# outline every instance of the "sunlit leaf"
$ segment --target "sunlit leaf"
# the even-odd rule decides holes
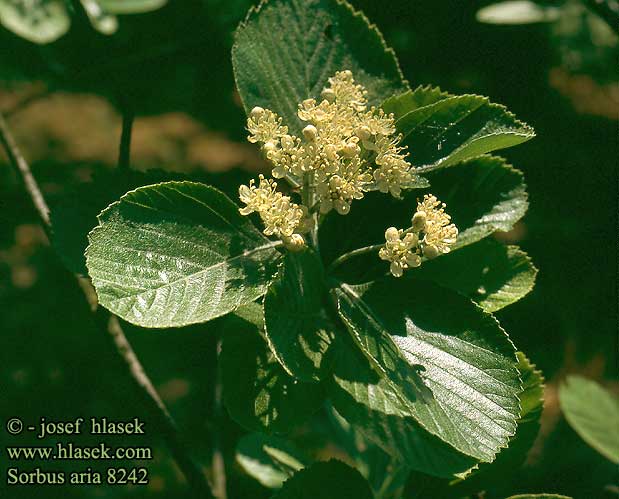
[[[305,467],[308,459],[290,443],[280,438],[258,433],[252,433],[242,437],[239,441],[236,448],[236,460],[244,471],[268,488],[280,488],[285,481],[295,472]]]
[[[429,433],[437,437],[468,457],[490,462],[516,431],[516,423],[520,410],[518,400],[521,384],[516,365],[515,349],[495,319],[458,294],[428,282],[405,281],[390,278],[366,285],[352,286],[343,284],[334,290],[338,301],[338,312],[359,346],[384,383],[383,392],[389,390],[391,395],[383,405],[366,397],[378,409],[389,415],[412,418]]]
[[[63,0],[0,0],[0,22],[5,28],[34,43],[43,44],[51,43],[65,34],[70,26],[70,19],[66,4]]]
[[[127,321],[146,327],[172,327],[207,321],[227,313],[263,295],[277,267],[279,254],[274,248],[274,243],[265,238],[247,219],[239,214],[237,206],[221,192],[207,185],[190,182],[169,182],[140,188],[128,193],[99,215],[99,225],[89,235],[90,244],[86,251],[87,267],[101,304]]]

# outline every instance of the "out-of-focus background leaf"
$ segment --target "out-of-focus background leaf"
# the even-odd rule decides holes
[[[564,419],[558,401],[558,387],[568,373],[580,373],[617,392],[617,315],[616,264],[618,121],[619,113],[618,40],[608,25],[577,0],[541,3],[544,8],[556,9],[556,20],[540,23],[500,25],[478,22],[477,13],[491,1],[426,0],[381,2],[358,0],[351,2],[377,24],[396,53],[410,86],[431,84],[453,94],[477,93],[503,104],[536,130],[537,138],[501,153],[524,173],[529,195],[530,211],[511,231],[497,236],[503,243],[516,244],[530,255],[539,272],[534,290],[517,303],[496,313],[517,346],[544,374],[546,382],[539,434],[522,467],[512,471],[488,491],[488,498],[547,490],[573,497],[613,497],[606,489],[616,478],[616,467],[579,438]],[[237,184],[259,171],[268,171],[256,148],[245,142],[244,113],[234,88],[230,56],[232,32],[251,4],[248,0],[185,0],[143,14],[117,15],[118,28],[111,36],[98,32],[75,1],[67,33],[47,44],[33,43],[0,27],[0,104],[51,204],[66,209],[83,184],[109,174],[117,160],[121,109],[137,113],[132,146],[132,166],[139,170],[158,168],[193,179],[208,180],[232,195]],[[0,421],[18,415],[34,423],[41,417],[64,419],[81,415],[126,418],[138,415],[149,421],[109,342],[96,331],[69,274],[46,243],[28,199],[2,157],[0,171]],[[216,335],[225,325],[219,320],[211,324],[172,331],[147,331],[127,325],[127,333],[199,460],[208,469],[211,453]],[[143,488],[126,489],[91,486],[63,490],[64,498],[185,497],[183,480],[153,428],[144,440],[124,439],[136,445],[155,445],[155,459],[149,463],[151,483]],[[229,471],[229,497],[269,497],[270,491],[243,472],[234,459],[237,441],[245,432],[226,417],[223,447]],[[332,440],[326,415],[321,411],[289,437],[311,459],[346,455]],[[11,438],[0,430],[0,446],[29,442],[26,436]],[[39,487],[36,498],[57,498],[58,490]],[[12,489],[10,498],[32,498],[32,489]],[[21,462],[19,467],[34,468],[33,463]]]

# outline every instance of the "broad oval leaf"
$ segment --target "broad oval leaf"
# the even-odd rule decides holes
[[[417,98],[410,92],[386,102],[385,107],[395,114],[397,130],[403,135],[403,142],[410,148],[410,160],[414,166],[418,167],[417,172],[422,173],[453,165],[489,152],[513,146],[529,140],[535,136],[533,129],[515,118],[504,106],[492,103],[485,97],[474,95],[446,96],[437,89],[430,88],[424,92],[417,90]]]
[[[291,443],[278,437],[254,433],[243,436],[236,445],[236,460],[246,473],[254,478],[267,488],[280,488],[285,481],[295,472],[304,468],[309,460]]]
[[[274,355],[289,374],[303,381],[316,381],[322,379],[330,366],[330,351],[334,341],[334,325],[327,315],[324,306],[324,297],[327,291],[322,264],[314,252],[307,250],[301,253],[288,253],[285,257],[276,277],[270,286],[264,300],[265,326],[266,336]]]
[[[273,499],[372,499],[373,495],[368,484],[358,471],[337,460],[332,460],[325,462],[318,462],[299,472],[286,482],[281,490],[273,496]]]
[[[561,408],[568,423],[585,442],[601,454],[614,463],[619,463],[619,399],[594,381],[578,376],[569,376],[565,384],[560,387],[559,395]]]
[[[460,453],[439,438],[424,430],[411,414],[409,409],[386,378],[381,378],[371,366],[356,346],[348,345],[339,350],[334,369],[333,381],[328,385],[329,397],[338,413],[349,423],[386,452],[408,467],[430,475],[446,478],[450,478],[465,473],[477,464],[478,460]]]
[[[519,395],[521,410],[516,433],[510,440],[508,447],[499,453],[496,460],[491,464],[483,463],[471,470],[471,474],[467,474],[465,480],[453,484],[458,496],[463,496],[483,489],[490,490],[495,486],[499,488],[503,485],[505,476],[517,470],[525,460],[539,432],[541,415],[544,407],[544,378],[542,374],[522,352],[517,352],[518,367],[523,383],[523,390]]]
[[[276,270],[280,255],[274,248],[277,243],[269,241],[244,217],[239,214],[237,206],[221,192],[207,185],[190,182],[170,182],[143,187],[129,192],[99,215],[99,224],[89,235],[89,245],[86,251],[86,263],[101,304],[127,321],[145,327],[171,327],[203,322],[225,314],[263,295]]]
[[[462,296],[429,282],[405,281],[391,278],[360,286],[342,285],[334,290],[338,304],[338,312],[355,340],[378,374],[384,379],[401,406],[392,413],[412,417],[428,432],[444,441],[460,452],[481,461],[491,462],[515,432],[520,410],[518,396],[522,389],[516,363],[515,348],[493,317]]]
[[[485,239],[439,258],[428,261],[418,268],[410,270],[407,274],[407,278],[432,280],[472,299],[488,312],[494,312],[521,299],[533,289],[537,271],[527,254],[515,246],[506,246],[493,239]]]
[[[377,106],[386,98],[407,88],[393,51],[386,47],[383,37],[362,13],[355,11],[345,0],[266,0],[250,11],[246,20],[236,31],[232,59],[237,87],[247,112],[257,105],[268,108],[280,115],[288,127],[296,134],[300,133],[301,123],[297,116],[298,104],[309,97],[318,98],[329,77],[339,70],[350,69],[358,81],[366,87],[370,103]]]
[[[220,359],[224,403],[232,418],[240,425],[250,430],[271,434],[279,434],[286,433],[307,420],[322,405],[324,398],[324,387],[318,383],[303,383],[289,376],[273,356],[261,334],[261,307],[256,304],[252,304],[241,309],[241,314],[228,316],[224,320],[222,349]]]
[[[70,19],[66,4],[63,0],[45,0],[35,3],[25,0],[0,0],[0,23],[7,29],[29,41],[40,44],[45,44],[53,42],[65,34],[70,26]]]

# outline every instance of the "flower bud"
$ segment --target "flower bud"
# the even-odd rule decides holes
[[[424,229],[426,224],[427,218],[425,211],[417,211],[412,218],[411,222],[413,231],[418,232]]]
[[[367,141],[371,136],[372,135],[370,129],[366,126],[362,126],[355,130],[355,134],[359,139],[363,141]]]
[[[284,242],[285,247],[289,250],[293,252],[297,252],[302,250],[305,246],[305,241],[302,235],[294,233],[291,237],[286,239]]]
[[[342,153],[345,157],[350,158],[354,157],[355,155],[359,154],[360,150],[359,146],[356,143],[352,142],[348,142],[344,147],[342,150]]]
[[[318,131],[316,127],[312,125],[307,125],[302,131],[302,132],[307,141],[313,142],[317,139],[318,133]]]
[[[432,244],[428,244],[430,245],[424,245],[423,250],[424,256],[429,259],[431,259],[435,258],[440,255],[439,254],[438,248],[434,245]]]
[[[389,242],[399,241],[400,237],[399,232],[397,228],[393,227],[389,227],[385,232],[385,240]]]
[[[329,102],[333,102],[335,99],[335,92],[330,88],[325,88],[321,93],[321,97]]]
[[[421,264],[421,260],[420,256],[414,253],[408,253],[406,256],[406,262],[409,267],[414,268],[419,267]]]
[[[337,175],[333,175],[329,180],[329,184],[330,188],[334,190],[338,188],[342,185],[342,178]]]
[[[334,201],[334,207],[337,212],[341,215],[345,215],[349,213],[350,209],[350,204],[343,200],[338,199]]]
[[[259,106],[257,106],[253,108],[250,113],[251,118],[252,118],[256,120],[262,116],[263,115],[265,110],[261,107]]]
[[[293,138],[289,135],[285,135],[281,136],[281,143],[283,148],[286,149],[290,149],[294,146],[294,142]]]

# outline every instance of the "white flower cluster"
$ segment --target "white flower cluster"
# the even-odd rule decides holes
[[[307,124],[302,131],[303,138],[292,135],[279,116],[267,109],[256,107],[251,111],[247,124],[249,133],[248,140],[253,143],[261,143],[264,154],[273,165],[272,174],[274,178],[285,178],[297,187],[309,179],[309,187],[313,193],[317,206],[322,214],[334,210],[341,214],[348,214],[353,200],[362,198],[365,191],[376,190],[399,197],[402,189],[411,185],[413,174],[396,131],[393,116],[373,107],[368,109],[365,89],[354,81],[351,70],[339,71],[329,79],[329,85],[321,92],[321,100],[307,99],[299,104],[298,117]],[[247,185],[243,189],[242,200],[247,197]],[[289,220],[298,218],[290,215]]]
[[[451,218],[444,210],[446,204],[441,202],[432,194],[424,196],[423,201],[418,202],[417,209],[411,220],[411,227],[405,230],[389,227],[385,233],[386,244],[379,250],[379,258],[391,262],[390,267],[391,274],[396,277],[402,276],[405,269],[421,266],[423,256],[430,259],[449,252],[451,247],[456,241],[459,229],[451,222]]]
[[[259,175],[259,186],[255,186],[255,180],[251,180],[249,186],[245,185],[240,186],[239,190],[240,200],[247,205],[239,210],[242,215],[248,215],[254,212],[259,214],[265,226],[264,235],[274,235],[282,240],[288,249],[298,250],[304,247],[305,243],[302,235],[296,231],[304,225],[304,220],[307,215],[307,209],[292,202],[290,198],[277,191],[277,182]]]

